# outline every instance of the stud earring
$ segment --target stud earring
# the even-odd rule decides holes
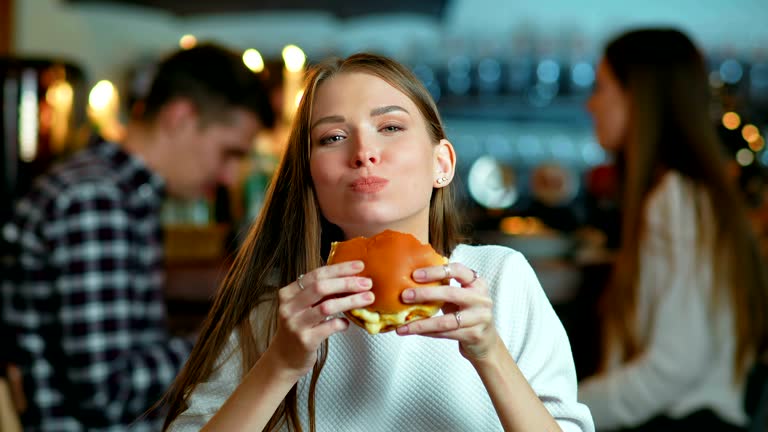
[[[448,178],[444,176],[439,178],[435,181],[439,184],[442,184],[447,182],[448,180]]]

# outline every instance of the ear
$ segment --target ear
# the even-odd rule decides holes
[[[434,166],[435,178],[433,183],[433,187],[440,188],[447,186],[452,180],[455,174],[456,160],[456,156],[455,151],[451,143],[446,139],[441,139],[437,146],[436,145],[433,152],[434,156]]]
[[[186,132],[190,128],[198,126],[199,115],[197,110],[193,103],[189,100],[184,98],[178,98],[167,103],[160,111],[156,119],[156,128],[164,133],[174,136],[179,133]]]

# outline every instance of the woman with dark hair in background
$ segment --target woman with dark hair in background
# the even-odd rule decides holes
[[[696,430],[700,427],[717,431],[738,430],[749,421],[743,407],[746,373],[768,350],[768,285],[763,263],[748,221],[742,195],[726,175],[723,148],[710,117],[708,77],[702,55],[685,35],[675,30],[651,29],[628,32],[608,44],[598,68],[596,89],[588,104],[601,146],[615,153],[622,180],[622,221],[621,242],[611,283],[602,298],[603,346],[601,372],[580,383],[580,399],[591,408],[598,430]]]
[[[406,67],[380,56],[363,54],[320,64],[309,75],[282,160],[276,172],[257,221],[218,292],[194,350],[166,399],[170,409],[165,428],[175,432],[205,430],[368,430],[373,431],[494,430],[593,430],[588,410],[576,401],[576,377],[567,337],[528,263],[519,253],[499,246],[469,246],[460,244],[452,184],[457,160],[430,94]],[[355,276],[364,268],[361,261],[323,265],[332,241],[373,235],[388,228],[409,233],[450,259],[450,264],[414,271],[418,281],[456,280],[453,284],[404,292],[404,302],[444,301],[443,314],[402,325],[397,331],[372,336],[340,316],[342,312],[372,304],[371,279]],[[373,178],[382,186],[363,193],[354,184]]]

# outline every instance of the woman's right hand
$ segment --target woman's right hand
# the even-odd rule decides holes
[[[374,295],[370,290],[373,282],[368,278],[354,276],[364,269],[363,261],[351,261],[320,267],[304,275],[300,281],[295,281],[279,290],[278,324],[277,331],[265,354],[273,356],[277,363],[299,378],[311,370],[317,358],[317,352],[322,342],[335,333],[346,330],[349,326],[349,320],[334,316],[352,309],[364,307],[374,302]]]

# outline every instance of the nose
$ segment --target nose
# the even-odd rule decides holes
[[[359,153],[355,160],[355,167],[358,168],[363,167],[369,165],[375,165],[378,161],[378,157],[374,155],[369,154],[365,154]]]
[[[350,164],[355,168],[360,168],[377,164],[380,160],[380,155],[377,146],[359,136],[356,141],[356,145],[353,148],[353,156]]]

